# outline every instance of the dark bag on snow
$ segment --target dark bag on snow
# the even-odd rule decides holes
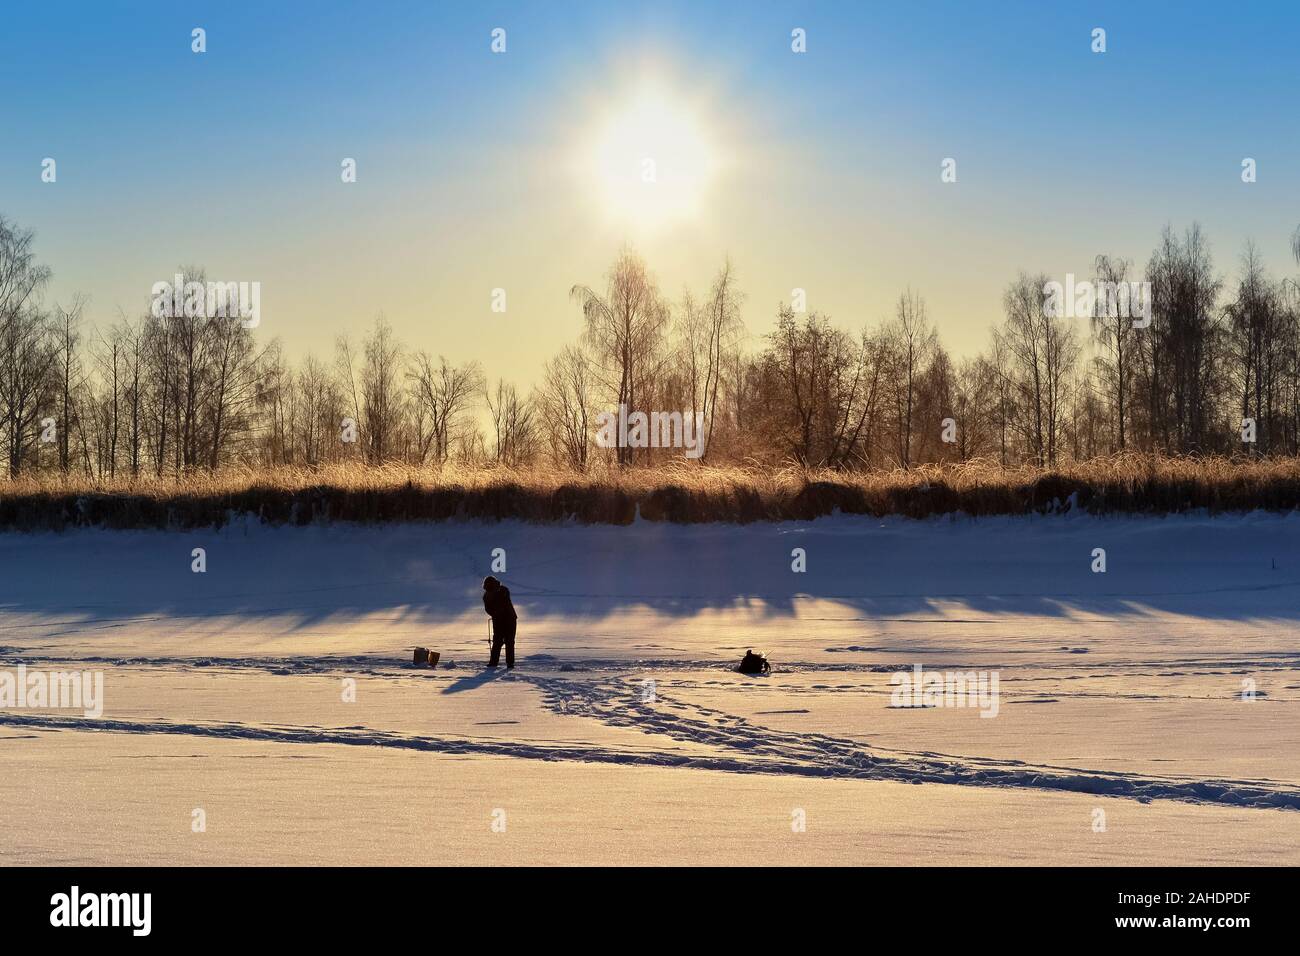
[[[770,664],[763,655],[757,654],[748,649],[737,670],[741,673],[750,674],[770,673]]]

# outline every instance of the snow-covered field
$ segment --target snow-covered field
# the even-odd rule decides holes
[[[29,706],[0,708],[0,863],[1300,863],[1300,516],[952,519],[921,522],[840,517],[799,524],[611,527],[460,523],[379,527],[265,528],[250,522],[198,533],[85,531],[0,537],[0,672],[102,671],[103,713]],[[997,707],[891,707],[892,676],[920,665],[926,673],[970,672],[998,678]],[[478,595],[496,549],[505,549],[505,579],[520,611],[518,669],[485,673],[487,626]],[[729,670],[748,647],[768,652],[772,675],[748,678]],[[417,643],[443,652],[439,669],[414,669],[408,662]],[[206,573],[191,572],[193,548],[206,550]],[[1093,573],[1095,548],[1105,549],[1106,573]],[[794,548],[806,553],[806,572],[792,571]]]

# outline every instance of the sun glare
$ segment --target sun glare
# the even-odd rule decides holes
[[[690,106],[658,88],[644,86],[598,121],[586,173],[595,186],[595,199],[608,215],[629,227],[651,231],[697,217],[716,169],[717,155],[704,124]]]

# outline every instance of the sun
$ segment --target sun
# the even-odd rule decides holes
[[[717,152],[706,125],[691,104],[655,85],[643,85],[597,120],[585,164],[588,183],[595,186],[593,197],[608,215],[622,225],[644,231],[654,231],[698,217],[718,166]]]

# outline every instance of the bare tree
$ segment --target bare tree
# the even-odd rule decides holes
[[[592,402],[592,373],[590,361],[584,352],[576,346],[567,346],[546,363],[537,399],[541,425],[556,462],[581,471],[587,468],[591,439],[589,418]]]
[[[340,394],[344,401],[345,417],[350,417],[358,426],[362,419],[362,407],[361,392],[359,388],[354,349],[348,336],[344,334],[337,337],[335,343],[335,372],[340,384]],[[341,428],[342,420],[334,425]]]
[[[806,465],[846,464],[858,454],[858,442],[866,423],[863,411],[871,406],[864,402],[875,372],[867,366],[870,356],[867,336],[860,343],[832,325],[826,317],[812,312],[801,325],[790,307],[781,306],[777,327],[768,337],[768,346],[760,357],[756,371],[756,392],[752,415],[763,434],[763,441],[788,457]]]
[[[936,338],[917,385],[915,407],[916,435],[912,452],[918,460],[938,461],[949,460],[959,457],[955,444],[945,442],[943,422],[945,418],[952,418],[960,434],[960,421],[954,416],[956,396],[956,374],[946,350],[938,344]]]
[[[739,310],[744,298],[736,289],[733,267],[728,259],[717,273],[707,301],[697,304],[687,292],[678,315],[677,332],[681,340],[691,411],[702,414],[704,450],[699,459],[704,460],[716,426],[719,398],[726,369],[732,365],[743,333]]]
[[[1051,315],[1042,292],[1048,278],[1043,275],[1032,277],[1022,273],[1003,295],[1006,319],[1001,329],[993,332],[998,348],[1004,350],[1009,360],[1008,374],[1019,398],[1019,428],[1030,453],[1038,465],[1054,466],[1057,461],[1058,441],[1066,410],[1066,389],[1080,351],[1074,330],[1067,319]]]
[[[1205,450],[1219,387],[1217,354],[1221,347],[1222,332],[1216,307],[1221,282],[1215,278],[1207,240],[1195,222],[1180,240],[1167,226],[1147,266],[1147,280],[1151,285],[1152,328],[1141,339],[1141,379],[1145,394],[1151,445],[1160,450],[1193,454]]]
[[[209,469],[215,470],[221,462],[223,453],[229,451],[233,438],[247,433],[251,426],[250,413],[257,404],[270,405],[275,412],[279,410],[279,391],[268,403],[266,385],[279,373],[278,346],[274,351],[275,366],[271,376],[261,374],[262,357],[256,354],[249,330],[239,321],[223,316],[209,317],[211,342],[211,365],[205,410],[205,428],[208,448],[207,463]]]
[[[413,401],[420,416],[428,416],[430,430],[417,436],[419,458],[423,463],[430,453],[437,464],[442,465],[449,459],[452,439],[477,396],[485,388],[483,373],[477,362],[471,362],[461,366],[452,366],[439,354],[436,368],[428,352],[421,351],[415,356],[407,377],[412,383]]]
[[[316,465],[330,457],[329,452],[338,448],[338,444],[329,440],[340,434],[345,402],[342,390],[338,388],[326,369],[315,356],[308,355],[295,381],[299,407],[298,434],[295,443],[306,463]]]
[[[529,462],[533,458],[536,448],[536,433],[534,425],[533,402],[520,398],[513,384],[498,380],[494,393],[484,393],[494,430],[495,442],[494,462],[501,465],[515,466]]]
[[[1282,290],[1268,276],[1255,246],[1248,242],[1243,256],[1236,298],[1227,305],[1229,351],[1233,358],[1232,378],[1240,396],[1241,417],[1256,420],[1256,441],[1245,446],[1247,453],[1258,455],[1271,453],[1282,434],[1285,422],[1290,416],[1284,413],[1281,394],[1288,361],[1289,344],[1295,340],[1294,317],[1284,306]]]
[[[365,460],[371,464],[381,464],[391,459],[396,453],[402,421],[404,398],[401,390],[400,377],[403,362],[401,345],[397,341],[385,317],[380,313],[363,346],[363,360],[359,371],[350,341],[343,335],[336,340],[336,365],[344,393],[350,400],[351,414],[360,429]]]
[[[909,468],[911,463],[919,380],[934,357],[937,345],[937,335],[929,322],[924,300],[909,289],[898,300],[894,321],[885,326],[885,338],[888,344],[890,363],[890,384],[898,461],[903,468]]]
[[[41,294],[51,274],[48,268],[36,262],[33,250],[34,233],[19,229],[0,216],[0,411],[3,415],[9,474],[14,477],[21,471],[38,436],[37,428],[42,408],[51,408],[52,390],[52,372],[59,354],[50,323],[39,307]]]
[[[581,305],[586,325],[585,336],[595,359],[598,378],[615,404],[635,411],[639,399],[647,392],[659,365],[665,328],[669,319],[669,311],[640,257],[625,248],[609,272],[606,293],[602,296],[587,286],[573,286],[570,296]],[[617,450],[620,466],[631,463],[633,449],[621,447]]]
[[[1127,313],[1133,310],[1120,307],[1125,300],[1116,296],[1098,295],[1095,300],[1092,322],[1092,332],[1097,343],[1106,352],[1095,360],[1107,388],[1114,417],[1115,448],[1121,452],[1127,447],[1128,399],[1132,387],[1133,339],[1138,332],[1133,327],[1133,318]],[[1095,260],[1095,280],[1098,288],[1127,288],[1131,266],[1128,260],[1099,254]]]
[[[59,416],[57,438],[59,469],[66,476],[70,469],[70,442],[74,429],[81,426],[76,397],[83,384],[82,371],[78,350],[80,339],[80,329],[86,298],[80,294],[75,294],[70,308],[66,309],[56,303],[55,307],[59,357],[58,368]]]

